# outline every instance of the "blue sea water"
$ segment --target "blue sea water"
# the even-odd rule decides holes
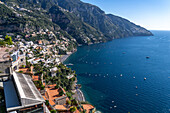
[[[82,84],[82,90],[85,96],[86,100],[95,106],[100,111],[104,113],[161,113],[170,113],[170,31],[152,31],[155,36],[149,36],[131,37],[119,39],[115,39],[109,42],[87,46],[78,47],[78,51],[70,56],[65,62],[75,64],[69,67],[77,71],[78,76],[78,83]],[[147,59],[147,55],[149,58]],[[146,78],[146,80],[143,79]]]

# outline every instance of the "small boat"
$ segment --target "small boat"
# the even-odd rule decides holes
[[[151,57],[147,56],[146,55],[146,59],[149,59]]]
[[[114,106],[115,109],[117,106]]]
[[[144,80],[146,80],[146,77],[144,77]]]
[[[134,79],[136,78],[134,77],[133,77]]]
[[[74,64],[70,63],[69,64],[65,64],[69,66],[73,65]]]
[[[111,102],[114,103],[114,101]]]
[[[138,88],[136,85],[136,90]]]
[[[120,74],[121,77],[124,75]]]

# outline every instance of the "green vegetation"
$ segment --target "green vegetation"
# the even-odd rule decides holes
[[[70,112],[72,112],[72,113],[76,111],[78,109],[74,106],[70,107]]]
[[[81,104],[91,104],[87,101],[83,102],[82,100]]]
[[[60,92],[59,90],[59,94],[61,97],[64,93],[62,89]]]
[[[66,103],[67,105],[71,105],[71,101],[69,100],[67,100]]]
[[[78,104],[78,103],[74,98],[72,101],[72,105],[77,106]]]
[[[5,40],[0,40],[0,44],[1,46],[5,46],[5,44],[12,45],[13,44],[12,39],[12,38],[13,37],[6,35],[4,39]],[[5,52],[8,52],[10,50],[6,49]]]
[[[0,29],[0,33],[6,34],[4,33],[10,32],[21,35],[26,41],[30,40],[35,41],[41,39],[45,39],[50,41],[55,38],[60,39],[63,37],[70,40],[74,38],[80,44],[88,44],[92,43],[103,42],[117,38],[140,35],[152,35],[152,33],[145,29],[141,27],[136,25],[125,19],[109,14],[108,15],[103,11],[99,8],[89,4],[86,4],[78,0],[56,0],[40,1],[36,4],[34,0],[24,0],[26,1],[18,0],[2,0],[7,4],[17,9],[15,12],[9,8],[4,5],[0,4],[0,20],[4,23],[0,24],[0,26],[4,29]],[[41,29],[48,29],[54,32],[55,36],[50,38],[45,34],[38,34],[35,36],[32,35],[33,32],[37,32]],[[13,4],[20,6],[20,4],[27,10],[21,11],[16,8]],[[76,43],[77,42],[73,42],[74,44],[70,43],[67,48],[73,48]],[[29,33],[29,38],[25,37],[28,33],[24,32],[26,28]],[[2,46],[4,42],[0,42]]]
[[[5,42],[2,40],[0,40],[0,46],[5,46]]]
[[[47,99],[45,102],[46,107],[47,106],[49,106],[49,101]]]
[[[5,41],[8,45],[12,45],[13,44],[12,39],[12,37],[7,35],[6,34],[4,42]]]
[[[57,83],[55,87],[57,90],[59,87],[59,85]]]
[[[19,71],[19,73],[23,73],[23,71]]]
[[[9,49],[6,49],[5,52],[9,52]]]
[[[20,67],[24,68],[27,66],[23,65]]]
[[[45,89],[45,86],[43,85],[42,84],[40,89],[43,90]]]
[[[49,111],[52,113],[56,113],[56,110],[52,109],[54,110]]]

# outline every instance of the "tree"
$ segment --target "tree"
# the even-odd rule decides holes
[[[53,113],[56,113],[56,110],[53,109],[49,112]]]
[[[78,109],[74,106],[70,107],[70,112],[72,112],[72,113],[76,111]]]
[[[13,44],[12,39],[12,37],[7,35],[5,37],[5,41],[8,45],[12,45]]]
[[[61,97],[64,93],[62,89],[59,93],[59,94]]]
[[[45,106],[46,104],[48,107],[49,103],[49,100],[46,100],[45,102]]]
[[[41,90],[44,90],[45,88],[45,86],[43,85],[41,85]]]
[[[66,92],[67,97],[70,99],[72,96],[73,95],[69,92]]]
[[[72,105],[73,105],[77,106],[78,104],[78,103],[75,99],[72,101]]]
[[[0,40],[0,46],[5,46],[5,42],[2,40]]]
[[[57,83],[55,87],[57,90],[59,87],[59,85]]]
[[[71,105],[71,101],[69,100],[66,101],[67,105]]]

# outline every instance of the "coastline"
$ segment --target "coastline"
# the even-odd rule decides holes
[[[62,55],[61,59],[60,57],[60,62],[63,63],[64,63],[64,61],[72,54],[67,54],[69,55]]]
[[[77,89],[76,92],[77,95],[74,97],[76,98],[80,101],[85,102],[86,101],[83,93],[80,89]],[[64,61],[66,61],[69,57],[70,56],[75,52],[71,52],[73,53],[67,55],[63,55],[60,59],[61,63],[65,64],[64,63]]]

